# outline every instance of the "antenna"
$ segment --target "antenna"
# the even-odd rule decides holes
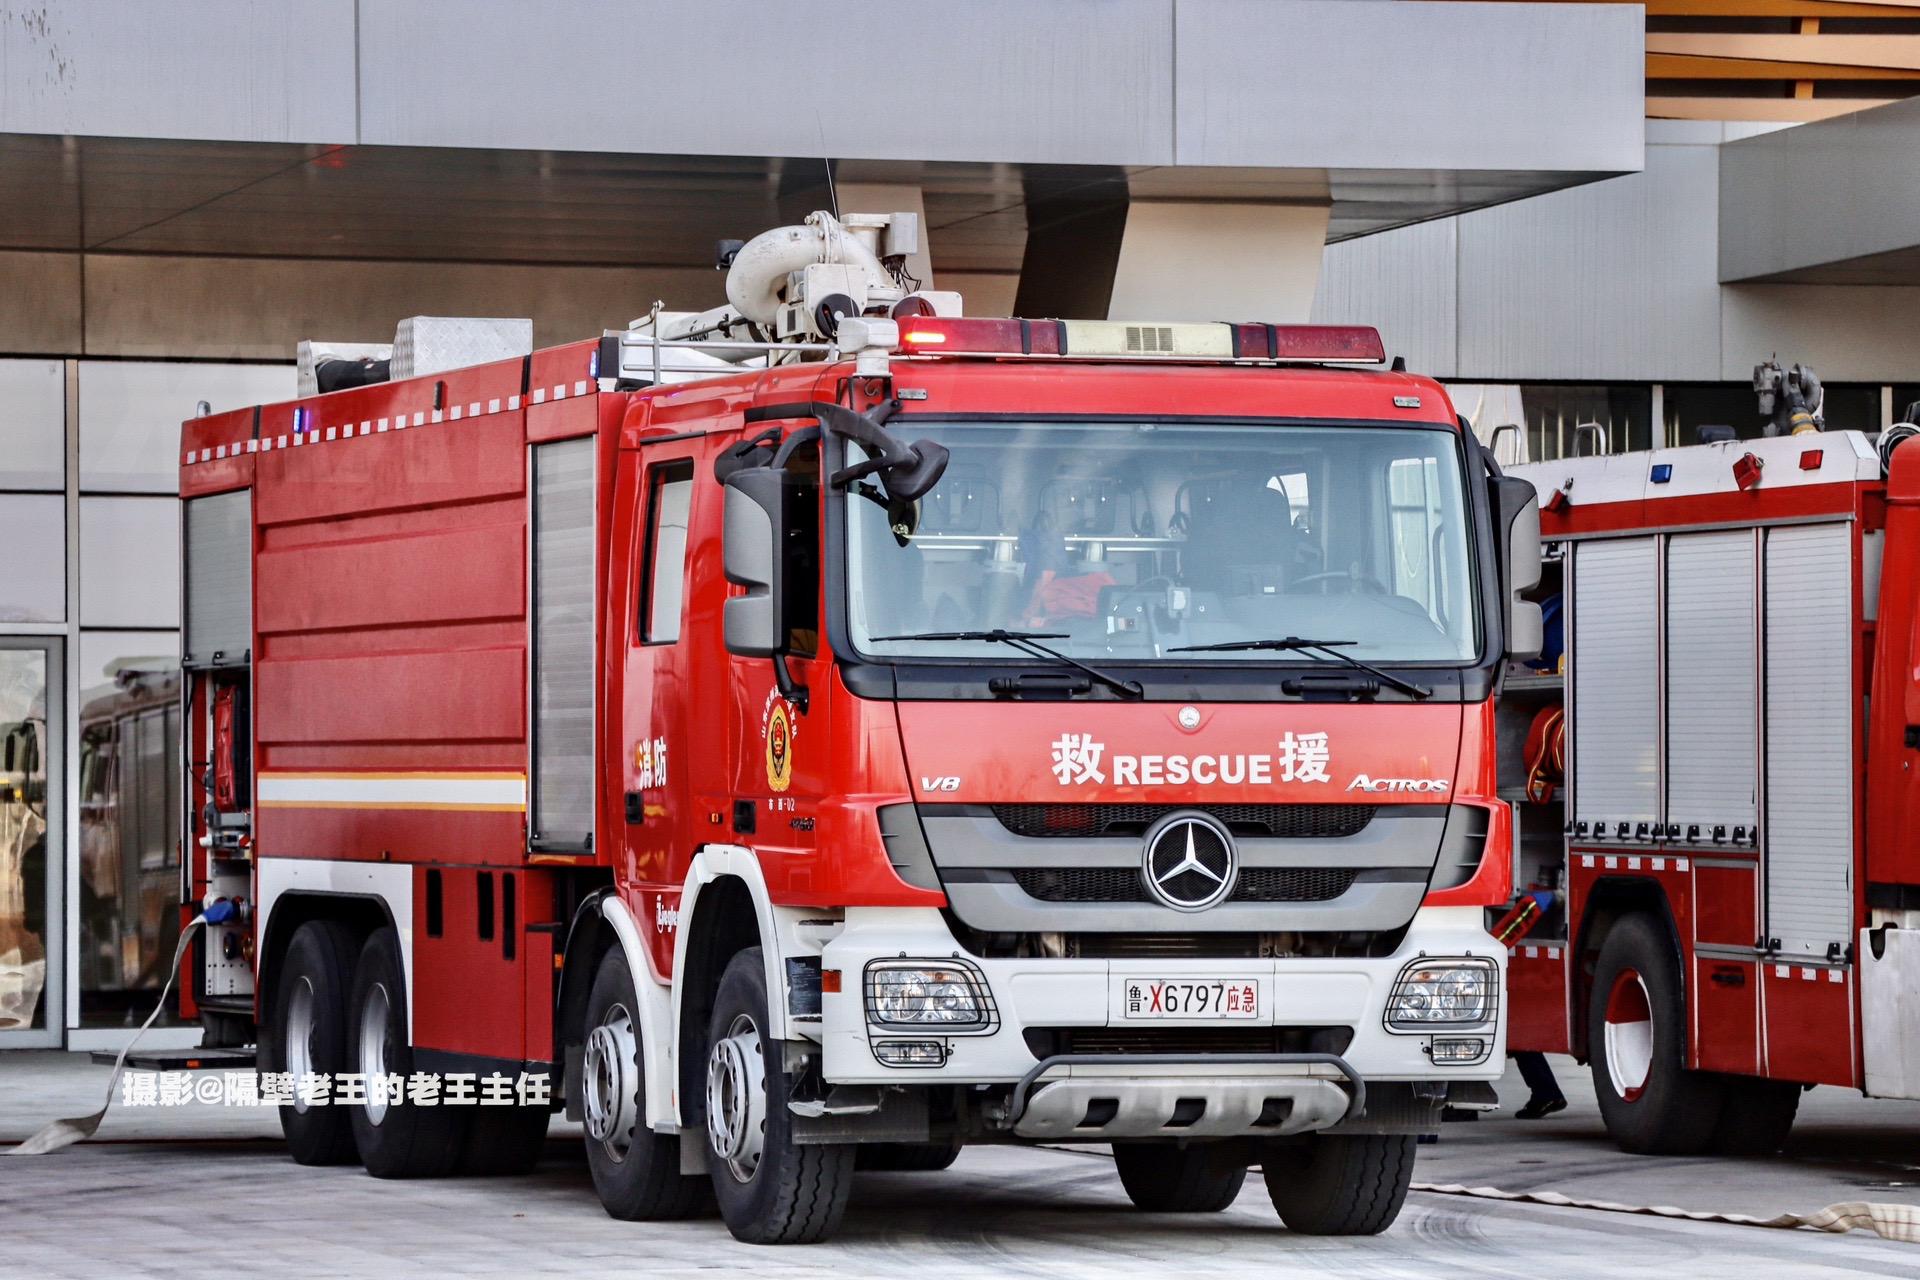
[[[841,216],[834,184],[832,164],[822,118],[816,106],[816,124],[819,134],[830,209],[836,221],[840,220]]]

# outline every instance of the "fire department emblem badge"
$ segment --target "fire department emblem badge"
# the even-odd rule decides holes
[[[770,694],[763,713],[762,729],[765,751],[766,774],[769,786],[774,792],[784,792],[789,788],[792,773],[795,730],[791,706],[776,691]]]

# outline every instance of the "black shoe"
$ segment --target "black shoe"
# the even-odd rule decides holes
[[[1568,1104],[1564,1098],[1541,1099],[1533,1098],[1516,1113],[1516,1118],[1523,1120],[1538,1120],[1565,1110]]]

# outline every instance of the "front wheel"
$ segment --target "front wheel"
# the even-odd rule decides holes
[[[1369,1235],[1381,1233],[1397,1219],[1411,1182],[1416,1146],[1415,1135],[1357,1134],[1314,1134],[1305,1138],[1270,1143],[1262,1153],[1262,1171],[1271,1202],[1284,1224],[1297,1233],[1314,1235]]]
[[[1588,1049],[1597,1102],[1608,1131],[1623,1151],[1652,1154],[1697,1154],[1708,1148],[1722,1112],[1722,1092],[1715,1076],[1685,1069],[1686,1023],[1675,945],[1664,927],[1645,914],[1624,917],[1609,933],[1598,955],[1588,1022]]]
[[[1231,1147],[1218,1142],[1176,1147],[1162,1143],[1115,1144],[1113,1153],[1120,1179],[1132,1203],[1142,1211],[1168,1213],[1217,1213],[1231,1206],[1240,1193],[1247,1174],[1247,1161],[1235,1158]]]
[[[710,1024],[706,1070],[705,1127],[710,1175],[723,1220],[737,1240],[763,1244],[812,1243],[825,1239],[837,1226],[845,1210],[853,1179],[856,1149],[850,1144],[797,1144],[786,1100],[791,1093],[780,1059],[780,1046],[767,1038],[768,1002],[762,949],[752,947],[733,956],[722,976]]]

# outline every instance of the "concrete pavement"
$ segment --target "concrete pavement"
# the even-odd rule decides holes
[[[682,1276],[743,1267],[768,1276],[879,1275],[919,1270],[945,1277],[1024,1275],[1251,1275],[1611,1277],[1639,1269],[1701,1277],[1920,1275],[1920,1249],[1857,1234],[1842,1237],[1665,1220],[1413,1193],[1396,1228],[1378,1239],[1334,1240],[1292,1236],[1274,1218],[1257,1176],[1225,1215],[1142,1215],[1129,1207],[1103,1150],[972,1148],[945,1174],[862,1174],[842,1233],[826,1246],[769,1251],[736,1244],[716,1220],[634,1225],[607,1219],[592,1194],[575,1127],[556,1120],[543,1164],[527,1178],[381,1183],[354,1169],[300,1169],[284,1157],[272,1112],[192,1107],[114,1111],[95,1142],[42,1158],[0,1160],[0,1255],[17,1274],[88,1278],[109,1275],[204,1276],[211,1257],[239,1241],[238,1264],[282,1277],[533,1274]],[[1603,1138],[1582,1069],[1559,1063],[1573,1106],[1563,1116],[1533,1125],[1500,1118],[1447,1126],[1440,1145],[1423,1148],[1415,1178],[1762,1215],[1858,1198],[1920,1203],[1920,1104],[1872,1102],[1832,1089],[1809,1094],[1789,1154],[1773,1161],[1626,1157]],[[50,1114],[91,1110],[108,1072],[65,1054],[0,1054],[0,1140],[17,1141]],[[1502,1096],[1524,1096],[1513,1079]]]

